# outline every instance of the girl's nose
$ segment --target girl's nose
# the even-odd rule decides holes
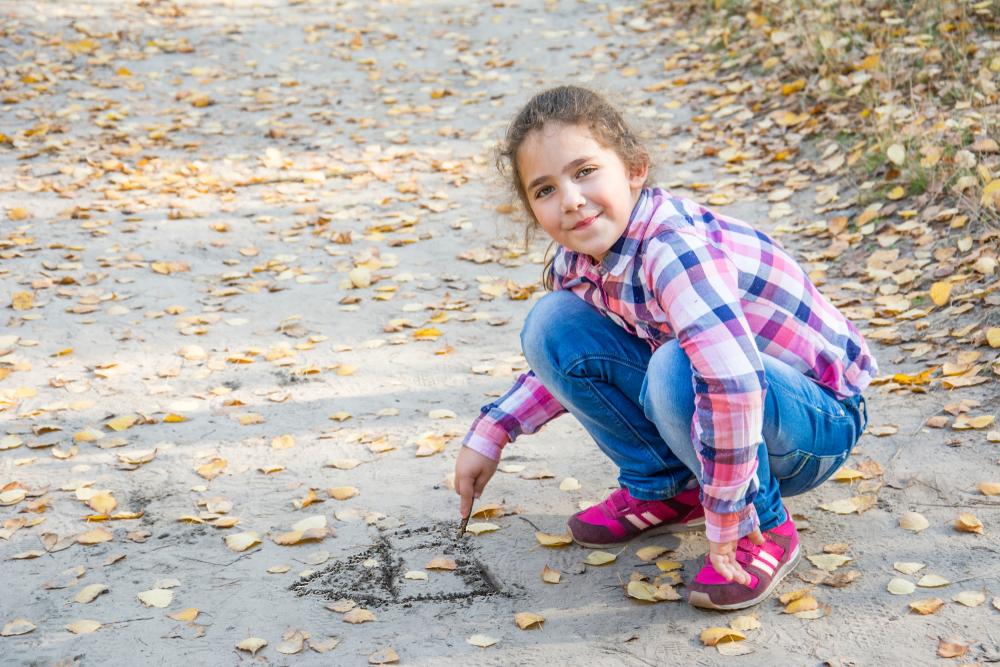
[[[565,211],[569,212],[576,211],[586,203],[582,193],[578,187],[570,186],[563,189],[563,207]]]

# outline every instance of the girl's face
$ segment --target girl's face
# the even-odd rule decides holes
[[[517,152],[518,166],[531,212],[545,232],[557,242],[571,250],[589,255],[600,261],[623,233],[646,177],[647,167],[630,170],[615,151],[600,144],[585,126],[551,123],[529,133]]]

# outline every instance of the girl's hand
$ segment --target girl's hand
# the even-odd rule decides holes
[[[736,559],[736,553],[737,541],[719,543],[710,541],[710,548],[709,557],[713,567],[728,582],[734,581],[745,586],[749,586],[751,580],[749,574]],[[751,542],[757,545],[763,545],[765,541],[759,529],[755,528],[751,533],[747,535]]]
[[[463,446],[460,450],[455,467],[455,491],[461,496],[460,507],[460,514],[462,518],[467,518],[471,512],[474,498],[479,499],[486,485],[497,469],[498,463],[470,448]]]

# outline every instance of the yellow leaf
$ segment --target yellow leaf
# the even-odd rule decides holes
[[[65,626],[67,630],[75,634],[88,634],[93,632],[102,627],[101,623],[97,621],[88,619],[82,619],[71,622]]]
[[[929,526],[929,522],[927,520],[922,514],[915,512],[907,512],[900,516],[899,524],[901,528],[915,532],[919,532],[925,529]]]
[[[425,565],[425,569],[434,569],[450,571],[457,569],[457,564],[454,559],[445,557],[435,557]]]
[[[250,652],[253,655],[262,648],[267,645],[268,642],[264,639],[255,637],[250,637],[239,642],[235,647],[239,650]]]
[[[74,602],[82,604],[86,604],[91,602],[103,593],[109,591],[109,587],[105,584],[101,583],[97,583],[86,586],[79,591],[73,598]]]
[[[861,472],[847,467],[843,467],[838,469],[831,478],[835,481],[842,482],[848,482],[865,477]]]
[[[14,292],[12,295],[12,308],[16,311],[23,311],[32,309],[34,306],[34,295],[30,292]]]
[[[520,629],[525,630],[533,627],[540,628],[545,620],[543,616],[532,612],[520,612],[515,615],[515,622]]]
[[[957,594],[953,597],[953,600],[958,603],[968,607],[975,607],[985,603],[986,597],[984,593],[977,591],[964,591]]]
[[[911,581],[897,577],[893,577],[887,585],[888,592],[895,595],[907,595],[913,593],[917,586]]]
[[[169,413],[164,417],[163,422],[166,423],[180,423],[188,421],[187,417],[177,414],[173,413]]]
[[[904,197],[906,193],[905,189],[901,186],[896,186],[887,193],[887,197],[891,200],[898,200]]]
[[[475,523],[467,524],[466,531],[477,536],[483,533],[492,532],[500,529],[499,525],[487,522],[479,522]]]
[[[22,207],[16,207],[9,209],[8,214],[9,220],[14,221],[19,221],[27,219],[31,216],[30,212],[26,209]]]
[[[442,332],[438,329],[434,327],[428,327],[415,330],[412,335],[416,340],[435,340],[441,336]]]
[[[783,95],[788,96],[804,89],[806,83],[805,79],[801,78],[782,86],[781,91]]]
[[[573,542],[572,537],[568,532],[563,534],[555,535],[539,531],[535,533],[536,540],[543,546],[547,546],[551,547],[558,546],[564,546]]]
[[[544,582],[552,584],[558,584],[561,579],[561,572],[552,568],[547,565],[545,565],[542,572],[541,577]]]
[[[896,143],[890,146],[887,151],[887,156],[889,160],[897,166],[901,166],[905,163],[906,157],[906,152],[905,148],[902,144]]]
[[[123,415],[109,421],[106,425],[109,429],[120,432],[129,428],[137,422],[138,418],[136,415]]]
[[[272,449],[286,449],[294,447],[295,443],[294,436],[288,434],[276,436],[276,437],[272,439],[271,444]]]
[[[497,643],[500,640],[481,634],[477,634],[470,637],[466,641],[466,643],[482,648],[486,648]]]
[[[346,500],[358,495],[359,491],[356,487],[350,486],[342,486],[338,487],[333,487],[328,489],[328,495],[337,500]]]
[[[171,619],[182,622],[189,622],[193,621],[197,618],[199,611],[197,608],[191,607],[175,613],[168,615]]]
[[[656,587],[648,581],[632,580],[627,584],[626,591],[628,596],[638,600],[655,603],[660,601],[656,596]]]
[[[979,519],[970,513],[963,512],[959,514],[958,518],[954,521],[954,527],[956,531],[974,533],[979,534],[983,534],[983,525]]]
[[[31,632],[38,626],[27,620],[22,618],[18,618],[5,624],[0,632],[0,636],[14,636],[26,634]]]
[[[979,483],[978,488],[983,495],[991,496],[1000,495],[1000,483],[996,482],[988,482],[984,481]]]
[[[933,302],[938,306],[942,306],[948,303],[953,286],[951,282],[945,281],[939,281],[934,283],[933,283],[930,289],[930,296]]]
[[[562,491],[573,491],[580,490],[581,486],[578,480],[572,477],[566,477],[560,482],[559,489]]]
[[[950,584],[950,581],[936,574],[926,574],[917,582],[917,586],[924,587],[942,587]]]
[[[1000,208],[1000,177],[989,182],[984,188],[981,199],[981,205],[996,209]]]
[[[739,641],[743,640],[747,637],[741,632],[727,627],[709,627],[702,631],[700,635],[700,639],[705,646],[715,646],[720,643]]]
[[[818,602],[811,595],[807,595],[790,602],[785,608],[783,613],[792,614],[818,609]]]
[[[77,536],[77,542],[86,545],[91,545],[109,541],[113,539],[113,534],[102,528],[98,528],[85,532]]]
[[[109,514],[117,505],[117,501],[107,492],[100,492],[90,497],[87,503],[94,511],[100,514]]]
[[[920,600],[909,603],[910,609],[919,614],[924,615],[928,615],[934,613],[945,604],[944,600],[937,598],[930,598],[928,599]]]
[[[664,553],[671,550],[670,548],[656,545],[649,546],[643,547],[636,551],[636,556],[641,560],[645,562],[650,562],[655,560]]]
[[[662,572],[673,572],[683,568],[683,563],[678,561],[666,560],[660,560],[655,563],[658,569]]]
[[[173,597],[173,591],[167,589],[155,588],[150,590],[141,592],[137,594],[137,598],[147,607],[164,608],[171,604]]]
[[[617,559],[617,555],[607,552],[597,550],[599,551],[591,551],[584,560],[586,564],[594,566],[602,566],[613,562]]]
[[[227,460],[219,457],[213,459],[208,463],[204,464],[196,469],[197,474],[208,480],[212,480],[223,472],[227,466]]]
[[[375,615],[369,610],[361,608],[356,608],[347,612],[342,618],[343,621],[353,624],[360,624],[362,623],[376,620]]]
[[[249,532],[238,533],[224,537],[226,545],[232,550],[238,552],[242,552],[261,542],[257,533],[251,531]]]

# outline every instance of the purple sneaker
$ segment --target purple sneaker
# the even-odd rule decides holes
[[[703,567],[687,587],[689,603],[697,607],[721,610],[741,609],[757,604],[770,595],[784,577],[793,571],[800,555],[799,543],[795,526],[790,515],[784,523],[762,534],[766,540],[763,545],[755,545],[746,536],[737,542],[737,560],[750,577],[749,586],[727,581],[715,570],[707,556]]]
[[[658,534],[666,532],[682,532],[699,528],[704,525],[704,512],[700,502],[698,488],[686,490],[669,499],[648,501],[633,498],[626,489],[622,488],[613,492],[603,502],[575,514],[568,521],[569,528],[575,542],[584,546],[599,548],[623,544],[642,534]]]

